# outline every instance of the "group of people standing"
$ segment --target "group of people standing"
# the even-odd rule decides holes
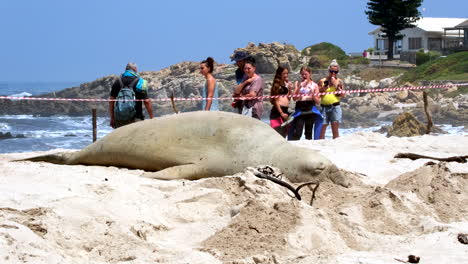
[[[333,138],[339,137],[339,126],[342,116],[340,100],[345,94],[327,94],[320,96],[318,93],[344,91],[344,82],[337,77],[340,67],[336,60],[332,60],[328,68],[329,72],[328,76],[323,78],[316,84],[312,79],[312,72],[310,68],[305,66],[300,69],[301,81],[289,82],[289,69],[279,66],[276,71],[270,92],[272,97],[270,101],[272,108],[270,114],[270,125],[281,135],[289,140],[299,140],[303,133],[306,139],[324,139],[327,126],[331,123]],[[256,72],[255,60],[243,51],[235,52],[233,59],[237,63],[236,78],[237,84],[232,97],[241,97],[246,99],[234,101],[233,105],[239,113],[260,119],[263,111],[263,99],[248,99],[248,97],[263,97],[263,80]],[[292,98],[296,102],[294,111],[288,109]]]
[[[271,100],[272,108],[270,114],[270,125],[280,134],[290,140],[299,140],[304,132],[305,139],[324,139],[327,126],[331,123],[333,138],[339,137],[339,125],[341,121],[342,113],[340,106],[340,100],[345,94],[326,94],[319,97],[318,93],[344,91],[344,82],[337,77],[340,67],[334,59],[328,68],[329,72],[328,76],[315,83],[312,79],[312,71],[308,66],[300,69],[301,81],[289,82],[289,70],[281,65],[277,68],[271,88]],[[255,59],[242,51],[237,51],[231,59],[237,63],[236,78],[236,84],[234,88],[233,97],[240,98],[233,101],[232,106],[240,114],[260,119],[263,113],[263,102],[262,98],[249,99],[249,97],[262,97],[264,93],[264,82],[261,76],[257,73]],[[213,75],[214,67],[214,59],[210,57],[200,63],[199,68],[206,81],[202,89],[202,96],[207,99],[202,101],[202,110],[208,111],[213,110],[219,110],[219,100],[212,98],[218,98],[218,83]],[[120,94],[120,90],[125,87],[132,87],[135,93],[135,99],[148,99],[146,81],[140,78],[135,64],[129,63],[124,74],[113,84],[110,99],[116,99]],[[115,118],[115,109],[114,102],[110,101],[109,105],[111,126],[115,128],[132,122],[117,122]],[[137,120],[143,120],[142,101],[136,101],[136,114],[133,122]],[[147,101],[143,101],[150,117],[153,118],[151,103]],[[291,98],[296,102],[294,111],[289,109]]]

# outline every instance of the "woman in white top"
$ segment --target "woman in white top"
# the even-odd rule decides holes
[[[318,139],[320,135],[321,123],[321,116],[315,106],[320,104],[319,87],[311,78],[311,69],[308,67],[302,67],[300,71],[302,79],[300,82],[296,81],[294,95],[293,99],[296,101],[295,116],[296,116],[294,121],[295,125],[295,130],[292,136],[292,140],[299,140],[301,137],[305,125],[305,139],[312,140],[312,130],[314,130],[314,139]],[[314,125],[316,129],[313,129]]]

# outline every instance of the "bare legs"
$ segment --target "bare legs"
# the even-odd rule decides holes
[[[339,122],[335,121],[336,122],[332,122],[331,124],[333,139],[338,138],[339,136]],[[326,129],[328,126],[328,124],[323,124],[322,127],[320,137],[320,139],[325,139],[325,135]]]

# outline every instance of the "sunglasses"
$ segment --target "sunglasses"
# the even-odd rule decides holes
[[[335,70],[337,71],[333,70],[329,70],[329,73],[333,73],[338,74],[339,71]]]

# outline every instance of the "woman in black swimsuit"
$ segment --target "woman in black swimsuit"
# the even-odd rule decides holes
[[[269,99],[273,106],[271,110],[270,117],[270,124],[272,128],[273,128],[285,138],[288,133],[288,126],[282,127],[281,128],[281,124],[285,122],[288,118],[289,114],[288,110],[289,106],[290,97],[289,97],[292,86],[292,83],[289,83],[289,73],[288,69],[283,67],[279,66],[276,71],[271,90],[271,96],[279,96],[279,97]]]

